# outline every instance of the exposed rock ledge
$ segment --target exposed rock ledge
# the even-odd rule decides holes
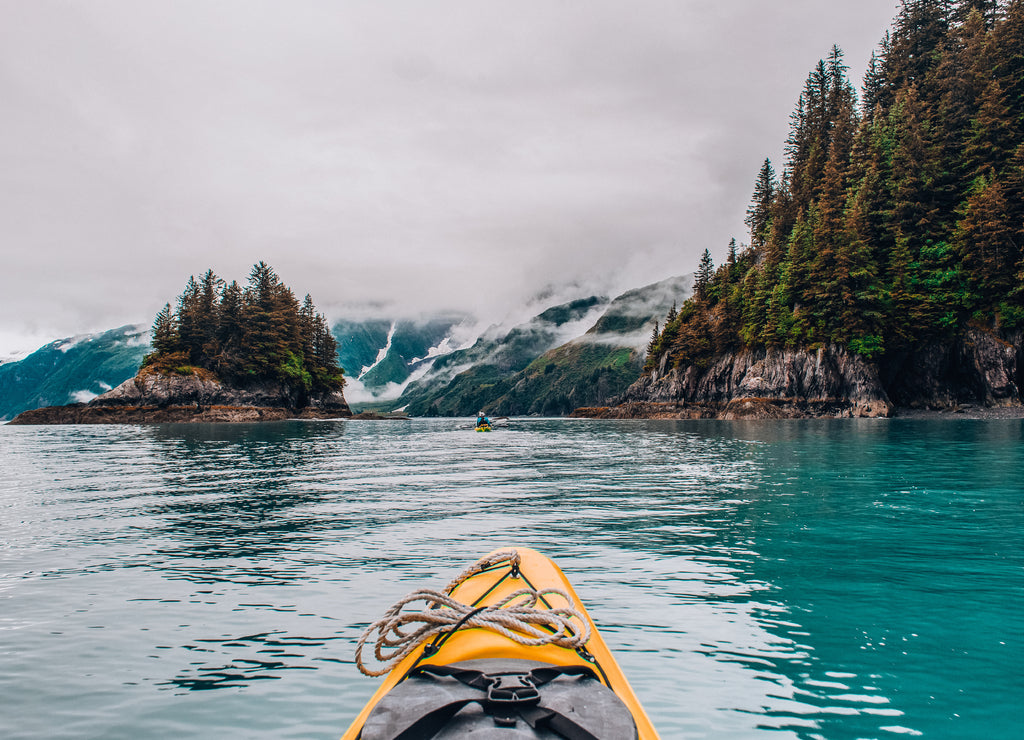
[[[328,418],[351,417],[351,412],[341,392],[315,396],[300,395],[278,383],[261,383],[242,388],[226,386],[210,373],[199,371],[192,375],[166,375],[144,370],[138,375],[88,403],[49,407],[22,412],[10,424],[88,424],[189,422],[194,423],[266,421],[294,418]]]
[[[576,409],[572,416],[598,418],[718,418],[723,419],[841,417],[886,417],[894,414],[894,401],[902,407],[917,409],[954,409],[965,403],[988,407],[1019,407],[1023,350],[1020,331],[1004,337],[986,330],[971,328],[954,342],[926,344],[916,352],[888,360],[882,368],[835,344],[814,351],[773,349],[741,352],[720,357],[704,370],[693,367],[668,369],[666,355],[661,366],[632,384],[614,406]]]

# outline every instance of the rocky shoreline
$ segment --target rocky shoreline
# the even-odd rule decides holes
[[[613,419],[651,419],[674,420],[708,419],[729,420],[837,418],[851,418],[851,414],[828,413],[829,409],[821,406],[802,407],[798,404],[789,407],[776,405],[763,399],[746,399],[724,409],[698,405],[656,404],[632,404],[607,407],[586,407],[575,410],[569,417],[576,418]],[[975,420],[1024,419],[1024,405],[996,407],[965,405],[939,409],[904,407],[893,407],[887,415],[874,418],[934,420]]]
[[[173,423],[228,423],[276,421],[290,419],[325,419],[350,418],[346,415],[311,408],[297,409],[282,407],[232,406],[217,405],[207,406],[154,406],[92,407],[87,404],[74,404],[69,406],[47,407],[24,412],[8,423],[12,425],[83,424],[150,424]]]
[[[970,404],[943,409],[929,409],[896,407],[892,415],[894,418],[915,419],[989,420],[1006,419],[1024,419],[1024,406],[994,407],[981,407]]]
[[[883,364],[875,364],[838,345],[826,345],[810,351],[778,348],[740,351],[715,358],[704,367],[669,367],[667,352],[658,366],[641,377],[612,406],[579,408],[571,414],[576,418],[733,419],[782,419],[828,417],[889,417],[1024,418],[1021,391],[1024,381],[1024,342],[1020,331],[1005,334],[972,326],[952,342],[925,344],[913,352],[887,359]]]
[[[165,374],[144,369],[138,375],[88,403],[47,407],[24,412],[8,423],[14,425],[77,424],[229,423],[274,421],[288,419],[321,419],[350,418],[353,414],[340,391],[321,395],[309,395],[297,392],[280,383],[262,382],[242,388],[227,386],[210,372],[199,370],[187,375]]]

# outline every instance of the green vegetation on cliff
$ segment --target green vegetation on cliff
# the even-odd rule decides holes
[[[208,369],[227,382],[243,385],[265,381],[279,382],[302,393],[320,393],[342,389],[344,383],[343,372],[337,363],[337,347],[323,315],[318,314],[308,294],[301,306],[291,290],[281,282],[274,269],[260,261],[250,272],[248,285],[243,289],[233,280],[229,285],[209,270],[198,279],[190,277],[173,310],[169,303],[157,314],[152,331],[154,351],[145,358],[142,366],[164,372],[189,374],[195,368]]]
[[[906,0],[868,68],[858,102],[838,47],[810,73],[791,119],[784,169],[779,179],[767,159],[759,172],[747,220],[751,235],[750,248],[737,249],[732,242],[726,261],[716,269],[706,251],[696,274],[694,295],[650,339],[647,369],[661,365],[706,367],[713,357],[742,348],[844,346],[871,360],[895,357],[927,342],[957,336],[970,324],[998,331],[1024,325],[1024,0]]]

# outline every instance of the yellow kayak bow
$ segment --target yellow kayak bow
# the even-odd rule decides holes
[[[419,590],[394,606],[381,621],[367,629],[357,649],[357,662],[367,675],[387,675],[382,684],[350,726],[341,740],[455,738],[485,728],[481,737],[542,737],[599,740],[626,738],[657,740],[658,736],[634,692],[565,575],[552,560],[527,547],[496,550],[465,571],[442,592]],[[375,657],[387,665],[375,672],[361,660],[365,641],[375,629],[378,633]],[[426,601],[428,608],[419,614],[402,613],[404,606],[414,600]]]

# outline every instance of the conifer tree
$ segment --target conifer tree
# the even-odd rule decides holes
[[[950,20],[954,23],[960,24],[965,23],[971,14],[977,14],[984,24],[986,30],[994,27],[998,21],[1004,18],[1005,14],[1000,0],[959,0],[954,2],[950,15]]]
[[[1012,151],[1017,139],[1015,124],[998,81],[991,79],[978,100],[977,112],[972,121],[963,152],[963,168],[972,180],[984,172],[1000,168],[1007,151]]]
[[[240,372],[241,352],[244,342],[245,327],[244,322],[244,298],[242,290],[235,280],[229,284],[222,285],[217,313],[216,338],[216,353],[211,355],[212,369],[227,377],[234,377]]]
[[[1022,254],[1014,239],[1014,230],[1006,220],[1007,203],[1001,183],[991,173],[989,177],[979,176],[975,192],[968,200],[952,239],[968,276],[970,291],[970,308],[979,308],[993,311],[1016,285],[1015,267]]]
[[[913,85],[920,87],[938,58],[938,53],[948,28],[948,14],[945,0],[905,0],[898,13],[891,39],[891,47],[886,57],[886,74],[888,82],[897,88],[903,88]]]
[[[177,321],[179,340],[182,350],[186,353],[189,363],[197,364],[201,361],[202,349],[205,339],[204,318],[202,314],[200,287],[194,276],[190,276],[183,292],[178,298],[177,313]]]
[[[340,369],[337,365],[337,344],[329,329],[326,319],[322,314],[316,314],[313,346],[314,354],[314,364],[317,369],[325,373],[328,381],[335,373],[340,380]]]
[[[220,323],[219,310],[219,300],[224,281],[215,275],[211,268],[199,279],[197,298],[197,321],[199,325],[198,333],[200,342],[199,357],[192,360],[204,366],[213,358],[219,354],[218,328]]]
[[[750,230],[752,246],[760,246],[764,244],[769,234],[771,213],[776,190],[775,173],[769,158],[766,158],[758,174],[750,206],[747,210],[747,214],[744,222]]]
[[[174,314],[169,303],[156,315],[152,329],[152,346],[156,354],[168,354],[179,351],[179,339]]]
[[[660,336],[660,330],[658,322],[656,320],[652,333],[652,334],[646,349],[646,355],[649,357],[653,356],[656,347]]]
[[[317,332],[319,328],[318,317],[310,295],[306,293],[299,314],[300,335],[302,344],[302,353],[304,358],[312,361],[315,357],[315,345],[317,337]]]
[[[703,301],[707,299],[707,291],[710,285],[712,277],[714,273],[714,266],[711,255],[708,249],[705,249],[702,255],[698,269],[695,275],[694,289],[694,293],[698,300]]]
[[[885,86],[885,78],[876,53],[872,52],[867,70],[864,77],[861,96],[861,115],[865,118],[871,118],[880,102],[882,91]]]
[[[991,75],[999,84],[1005,95],[1005,99],[1015,117],[1016,123],[1014,129],[1017,134],[1016,144],[1024,143],[1024,0],[1010,0],[1005,9],[1004,19],[992,30]]]

